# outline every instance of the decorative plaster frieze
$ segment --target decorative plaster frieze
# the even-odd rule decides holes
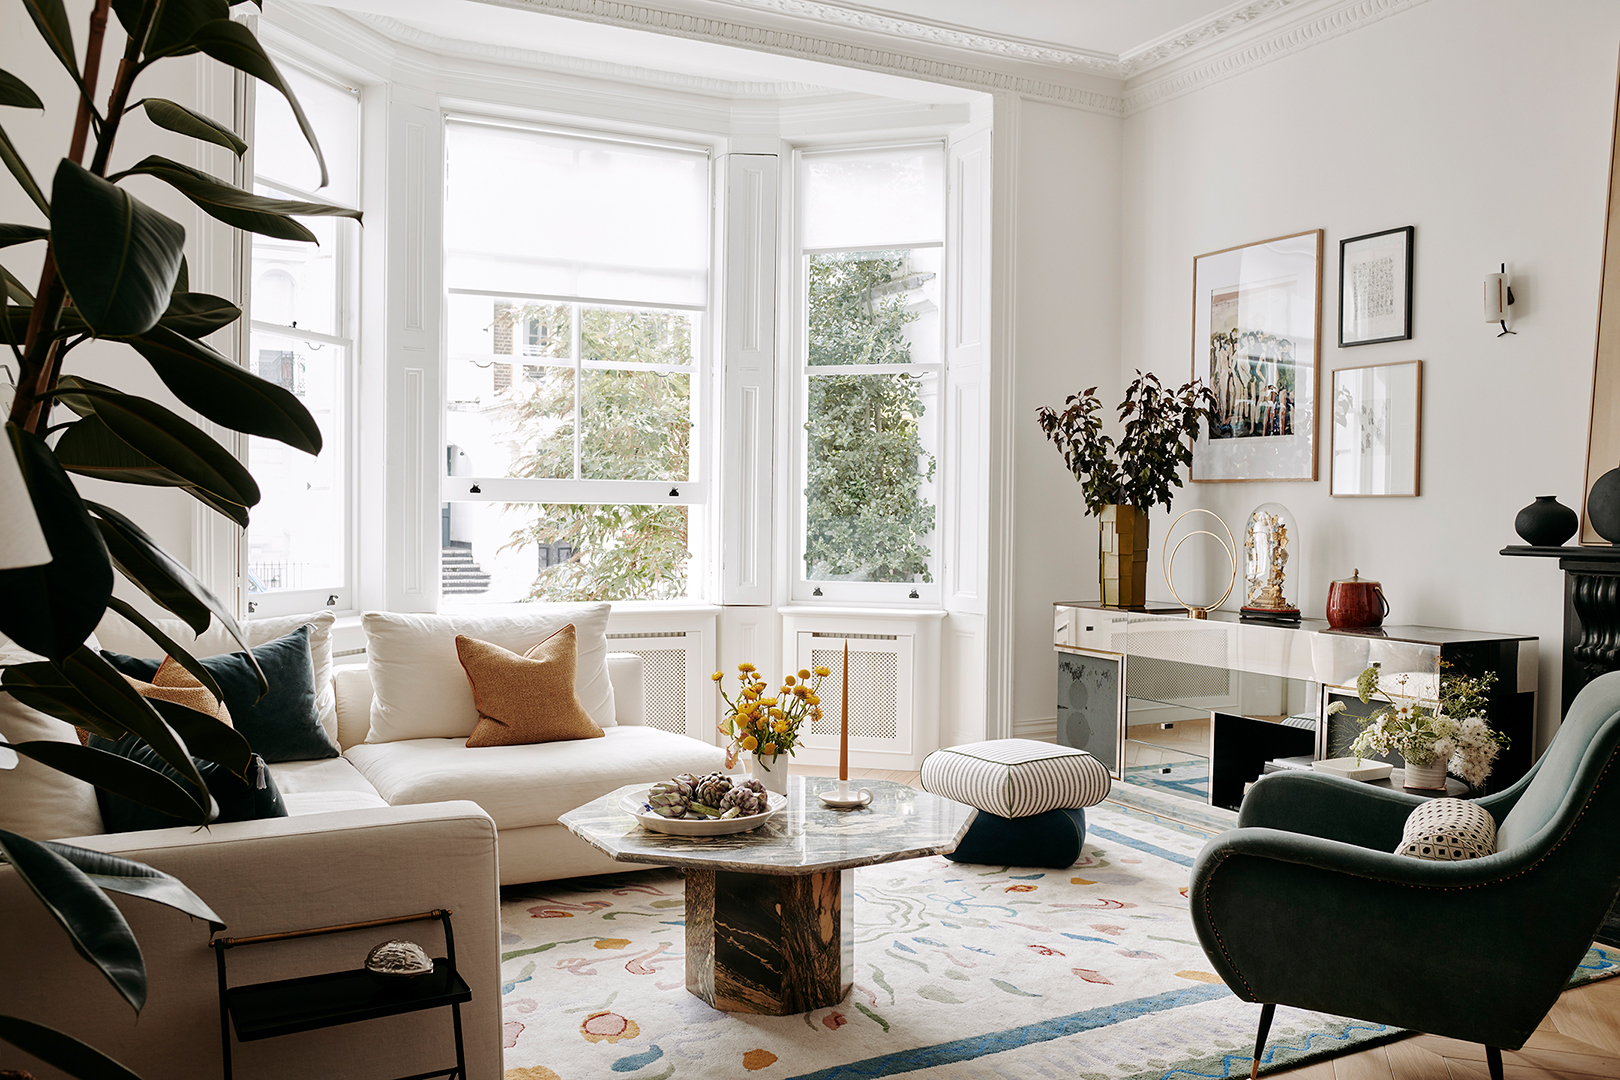
[[[1122,112],[1128,116],[1374,23],[1417,6],[1425,0],[1345,0],[1311,15],[1281,32],[1264,34],[1241,46],[1207,59],[1195,59],[1176,70],[1127,83]]]
[[[1165,38],[1124,54],[1119,59],[1122,76],[1131,76],[1172,60],[1182,53],[1206,46],[1260,19],[1273,16],[1300,0],[1260,0],[1222,12],[1205,21],[1175,32]]]

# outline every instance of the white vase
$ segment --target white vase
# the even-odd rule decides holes
[[[769,763],[769,769],[759,760],[756,754],[744,751],[743,756],[747,778],[759,781],[768,791],[777,793],[786,797],[788,793],[789,758],[784,755],[776,755]]]
[[[1425,766],[1415,765],[1409,761],[1404,762],[1403,771],[1403,788],[1411,790],[1447,790],[1447,761],[1438,758],[1429,765]]]

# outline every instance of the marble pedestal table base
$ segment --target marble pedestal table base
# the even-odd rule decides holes
[[[977,812],[970,807],[893,782],[869,781],[874,799],[864,808],[842,811],[824,807],[816,792],[836,782],[791,775],[786,808],[753,832],[717,837],[680,837],[647,831],[619,807],[623,796],[645,794],[646,785],[624,787],[560,816],[560,824],[618,861],[679,866],[685,868],[687,989],[716,1009],[776,1015],[799,1013],[836,1004],[850,992],[854,963],[853,868],[953,851]]]
[[[686,989],[717,1009],[785,1016],[834,1005],[843,1000],[851,988],[854,962],[853,936],[854,870],[842,870],[795,875],[772,875],[688,868],[685,873]]]

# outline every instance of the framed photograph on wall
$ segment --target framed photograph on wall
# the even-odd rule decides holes
[[[1410,339],[1412,335],[1413,227],[1408,226],[1341,240],[1340,248],[1340,292],[1338,344],[1343,347]]]
[[[1322,230],[1314,230],[1197,256],[1194,261],[1192,377],[1208,384],[1216,400],[1213,420],[1194,445],[1192,480],[1202,482],[1317,479],[1317,393],[1320,365]]]
[[[1332,415],[1330,495],[1337,497],[1414,496],[1420,495],[1422,364],[1421,360],[1342,369],[1332,372]]]

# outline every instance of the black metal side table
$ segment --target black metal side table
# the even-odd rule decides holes
[[[412,915],[246,937],[212,939],[217,959],[224,1080],[232,1080],[232,1023],[240,1043],[447,1006],[452,1009],[456,1063],[450,1067],[414,1074],[396,1080],[466,1079],[460,1005],[471,999],[471,990],[457,971],[451,913],[447,908]],[[226,952],[232,948],[426,920],[442,922],[447,956],[435,959],[432,973],[399,987],[389,987],[364,968],[230,987],[227,978]]]

